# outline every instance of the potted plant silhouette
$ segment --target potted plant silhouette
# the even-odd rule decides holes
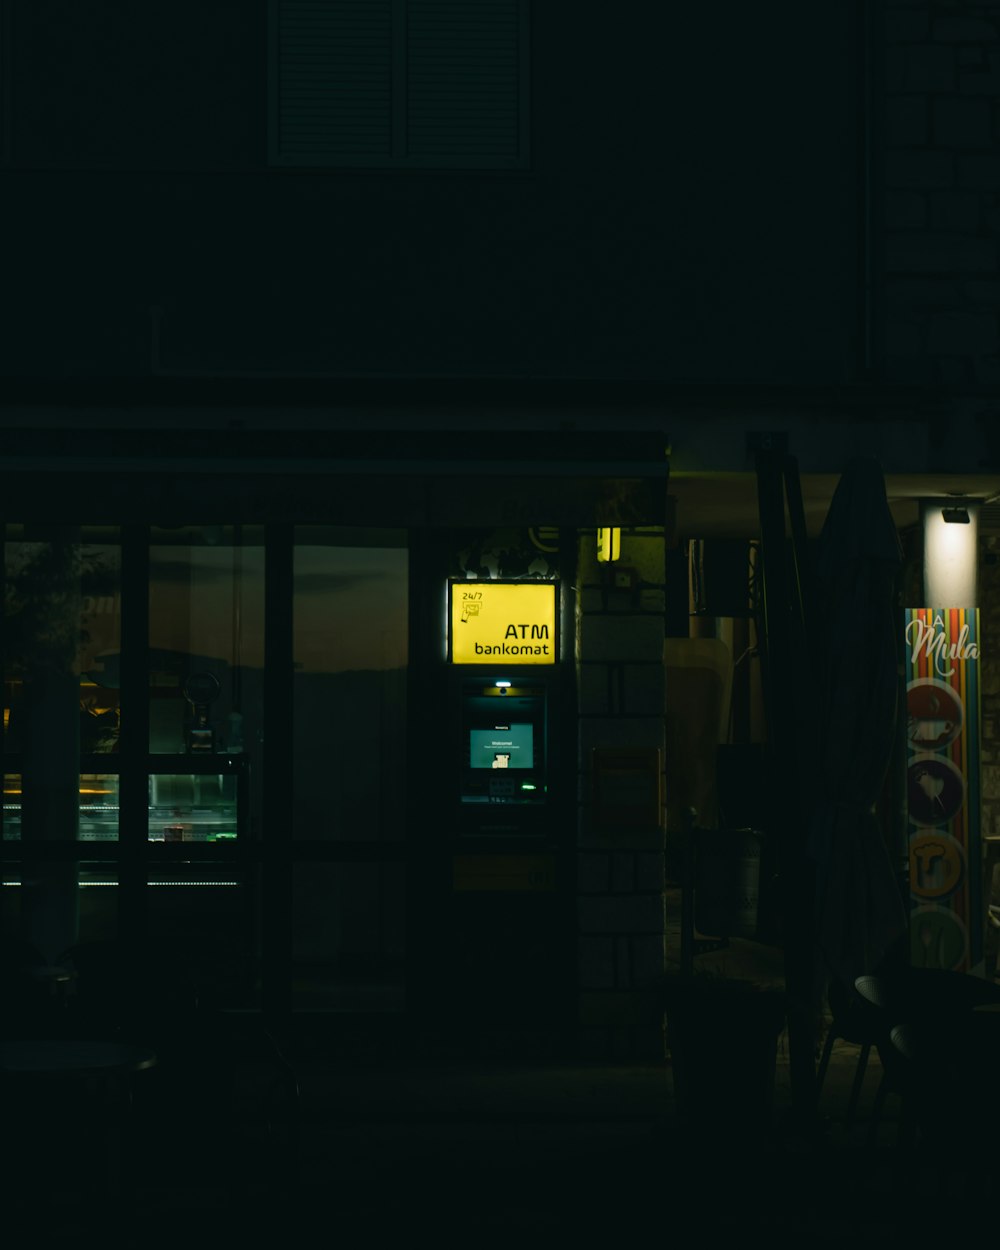
[[[81,728],[80,650],[89,639],[83,624],[84,596],[114,593],[116,582],[114,571],[104,566],[101,553],[84,545],[78,527],[35,526],[27,537],[7,544],[4,595],[4,636],[7,679],[14,688],[4,746],[20,759],[21,839],[24,847],[23,878],[20,921],[21,935],[50,960],[76,941],[78,920],[78,876],[76,860],[31,852],[51,840],[72,841],[78,837]]]

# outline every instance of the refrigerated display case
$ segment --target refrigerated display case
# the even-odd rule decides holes
[[[78,840],[85,842],[116,842],[119,836],[119,778],[116,773],[81,773],[79,779],[79,817]],[[20,841],[22,836],[22,775],[18,772],[7,772],[4,776],[3,815],[3,838],[9,841]]]
[[[248,801],[248,757],[219,755],[205,758],[155,756],[150,759],[148,769],[148,810],[147,837],[149,842],[234,842],[246,835]],[[119,772],[90,771],[79,774],[79,842],[113,842],[119,839]],[[4,773],[3,839],[15,842],[21,840],[22,780],[20,772]],[[113,757],[104,757],[99,762],[104,768]]]
[[[158,764],[159,771],[149,776],[149,814],[148,837],[150,841],[179,842],[215,842],[236,841],[240,836],[246,800],[241,801],[240,770],[184,772],[167,772]]]

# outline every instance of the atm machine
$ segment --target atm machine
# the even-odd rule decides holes
[[[503,581],[450,582],[448,655],[452,717],[456,732],[457,768],[454,775],[457,831],[461,840],[503,836],[551,841],[553,831],[548,818],[559,797],[559,784],[552,770],[558,759],[551,742],[563,678],[559,633],[561,584],[554,581]]]
[[[481,1030],[551,1029],[565,1005],[575,963],[575,931],[572,921],[572,851],[575,844],[576,744],[573,671],[563,664],[559,635],[561,584],[554,581],[456,581],[449,585],[448,718],[453,751],[448,798],[440,810],[446,815],[450,886],[449,961],[459,984],[454,1000],[466,1023]]]
[[[497,669],[497,676],[483,674],[471,681],[461,681],[458,795],[460,833],[465,837],[510,835],[519,838],[545,836],[544,817],[549,791],[547,760],[547,684],[526,676],[511,677],[502,669]]]

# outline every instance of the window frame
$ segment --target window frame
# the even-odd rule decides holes
[[[267,53],[267,163],[270,168],[291,170],[305,168],[450,171],[457,170],[508,173],[527,170],[530,166],[529,127],[530,79],[530,23],[529,0],[510,0],[516,10],[517,32],[517,80],[515,89],[517,112],[517,151],[516,156],[505,158],[494,155],[457,154],[432,156],[414,155],[408,151],[407,72],[406,24],[408,0],[389,0],[391,15],[391,150],[389,154],[366,153],[342,154],[320,151],[290,154],[281,151],[279,100],[281,86],[279,60],[280,34],[279,10],[282,0],[268,0]],[[326,0],[332,5],[338,0]]]
[[[18,873],[27,857],[49,863],[100,862],[117,875],[117,941],[137,944],[151,938],[150,893],[152,875],[186,862],[194,873],[211,863],[238,875],[248,893],[250,954],[259,960],[260,998],[247,1008],[287,1028],[326,1013],[296,1006],[292,998],[295,967],[292,943],[295,867],[314,863],[392,865],[403,873],[405,892],[409,893],[414,851],[404,827],[394,838],[372,841],[295,839],[287,817],[287,798],[295,776],[292,737],[267,732],[252,767],[261,769],[260,825],[253,824],[247,770],[239,773],[244,820],[238,840],[219,844],[150,842],[148,834],[148,779],[151,774],[212,770],[211,758],[149,752],[149,607],[151,524],[144,520],[120,522],[122,623],[121,634],[121,691],[130,716],[117,753],[79,755],[81,772],[100,767],[119,778],[119,823],[117,840],[96,842],[65,838],[31,844],[3,837],[3,812],[0,804],[0,875]],[[293,633],[295,522],[263,520],[264,559],[264,723],[278,725],[292,721],[294,656]],[[374,1013],[380,1021],[390,1019],[397,1025],[412,1010],[405,995],[398,1010]],[[19,770],[20,756],[4,749],[4,770]],[[0,551],[5,551],[10,517],[0,517]],[[367,1020],[364,1008],[347,1013],[356,1024]],[[6,580],[6,560],[0,562],[0,588]],[[3,621],[0,617],[0,662],[3,658]]]

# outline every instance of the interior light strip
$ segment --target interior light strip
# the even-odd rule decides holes
[[[146,883],[150,887],[180,887],[187,888],[198,887],[239,888],[242,883],[235,881],[157,881]],[[82,881],[77,883],[80,888],[98,888],[117,887],[119,883],[114,881]],[[4,880],[0,885],[12,887],[20,887],[21,880]]]

